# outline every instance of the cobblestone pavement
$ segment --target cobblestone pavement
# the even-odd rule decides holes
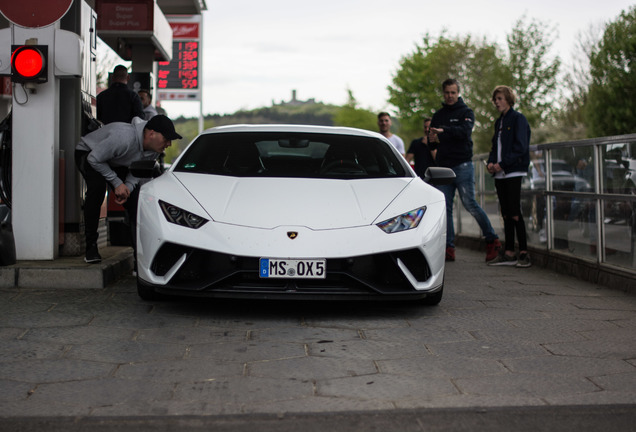
[[[147,303],[137,297],[134,277],[128,276],[104,289],[41,289],[3,288],[0,292],[0,417],[73,416],[104,417],[272,414],[372,412],[401,409],[636,405],[636,296],[591,284],[535,267],[524,269],[485,266],[482,253],[458,248],[457,261],[447,264],[445,294],[439,307],[426,307],[414,304],[378,302],[370,303],[225,301],[182,301]]]

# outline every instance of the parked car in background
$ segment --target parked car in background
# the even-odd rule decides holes
[[[610,144],[605,147],[603,154],[604,154],[605,190],[617,193],[636,194],[636,141],[630,142],[614,144]]]
[[[531,227],[534,231],[538,232],[544,228],[545,211],[546,169],[544,159],[532,160],[528,170],[528,175],[522,180],[522,213],[526,216]],[[566,161],[558,159],[552,159],[552,190],[559,191],[593,192],[592,184],[583,177],[574,173],[576,167],[569,165]],[[555,199],[555,218],[565,220],[576,216],[571,213],[577,211],[577,204],[570,199]]]
[[[608,144],[603,150],[604,169],[603,172],[603,193],[622,194],[636,196],[636,141],[631,142]],[[625,200],[617,200],[609,203],[605,210],[605,222],[615,224],[629,224],[633,230],[636,229],[636,202]]]

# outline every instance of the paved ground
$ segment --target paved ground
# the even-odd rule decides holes
[[[384,303],[324,303],[225,301],[166,302],[148,303],[137,298],[134,278],[128,276],[102,289],[57,289],[1,288],[0,295],[0,430],[136,430],[217,430],[282,430],[331,428],[337,430],[436,430],[433,425],[456,424],[455,430],[475,430],[496,424],[503,430],[535,430],[540,418],[553,430],[597,430],[593,426],[626,431],[636,423],[636,296],[590,284],[540,268],[521,269],[484,266],[482,253],[459,248],[456,262],[447,265],[445,295],[439,307]]]

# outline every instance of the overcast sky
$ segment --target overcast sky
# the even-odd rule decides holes
[[[203,13],[203,114],[232,113],[239,109],[251,109],[289,100],[294,89],[301,100],[313,98],[317,101],[341,105],[347,102],[347,88],[352,91],[360,106],[375,111],[392,109],[387,103],[389,86],[402,58],[411,54],[427,32],[436,38],[445,28],[448,35],[484,37],[505,47],[505,39],[518,19],[525,15],[556,26],[558,34],[553,53],[566,62],[571,62],[577,38],[592,26],[614,20],[636,2],[624,0],[533,0],[525,2],[505,0],[456,0],[452,2],[417,0],[326,0],[318,1],[296,0],[235,0],[231,1],[206,0],[208,10]],[[199,110],[198,102],[163,102],[170,116],[196,116]]]

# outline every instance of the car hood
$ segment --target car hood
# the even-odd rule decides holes
[[[220,176],[203,176],[199,174],[181,173],[173,174],[205,210],[212,219],[218,222],[269,229],[281,226],[302,226],[317,230],[343,228],[368,225],[374,222],[382,212],[408,185],[413,179],[409,178],[349,180],[286,178],[243,178]]]

